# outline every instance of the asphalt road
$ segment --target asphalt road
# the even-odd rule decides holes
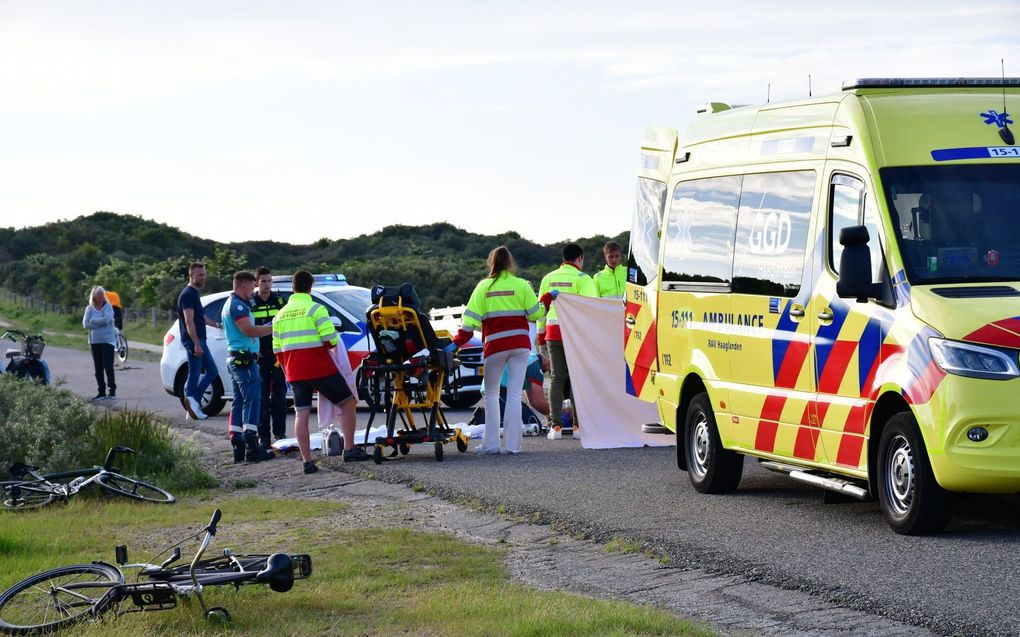
[[[378,466],[368,463],[357,468],[371,470],[377,479],[421,483],[433,492],[455,499],[472,499],[543,519],[602,540],[620,536],[643,542],[668,555],[674,565],[740,575],[754,581],[813,593],[839,605],[885,616],[947,635],[1020,635],[1020,497],[959,497],[956,502],[956,513],[945,534],[934,537],[901,537],[889,530],[876,503],[823,504],[822,492],[760,468],[747,459],[744,478],[737,493],[720,497],[697,494],[675,465],[673,448],[584,450],[577,440],[525,439],[524,452],[517,456],[477,456],[457,453],[450,444],[444,463],[434,461],[431,446],[419,445],[405,458]],[[156,363],[129,361],[118,373],[118,405],[142,408],[181,418],[180,404],[160,388]],[[67,387],[84,396],[94,395],[91,361],[87,353],[48,347],[46,355],[55,377],[64,379]],[[224,415],[202,423],[205,430],[227,430]],[[465,420],[467,412],[448,412],[451,422]],[[366,421],[368,413],[359,413],[359,421]]]

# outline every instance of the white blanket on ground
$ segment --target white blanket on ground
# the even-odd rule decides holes
[[[555,301],[569,367],[574,406],[578,413],[582,446],[586,448],[606,448],[652,446],[668,446],[673,444],[673,437],[643,433],[640,428],[643,424],[660,422],[656,406],[627,394],[625,387],[626,373],[623,342],[623,326],[624,310],[621,300],[594,298],[562,293]]]
[[[484,424],[478,425],[468,425],[462,422],[449,424],[451,429],[458,428],[470,439],[481,439],[484,432]],[[288,438],[279,440],[273,443],[273,448],[285,453],[297,449],[297,438]],[[369,433],[369,442],[374,443],[376,437],[385,436],[386,432],[385,424],[372,427]],[[322,450],[322,436],[321,432],[310,433],[310,444],[312,450]],[[356,444],[361,444],[365,439],[365,428],[357,429],[354,438]]]

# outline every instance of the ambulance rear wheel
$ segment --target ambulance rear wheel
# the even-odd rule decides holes
[[[904,412],[893,416],[886,425],[880,438],[878,458],[878,486],[880,503],[887,521],[896,533],[907,535],[917,535],[937,533],[944,529],[951,516],[950,496],[935,480],[921,435],[912,414]]]
[[[686,439],[685,444],[686,461],[689,478],[695,489],[702,493],[723,493],[735,490],[741,479],[743,468],[743,456],[726,450],[722,447],[718,433],[713,410],[707,393],[700,393],[693,398],[688,409],[685,422]]]

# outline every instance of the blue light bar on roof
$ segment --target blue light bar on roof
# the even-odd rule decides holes
[[[1007,78],[862,78],[843,82],[842,90],[848,90],[866,88],[928,88],[981,87],[993,88],[1012,87],[1020,87],[1020,78],[1014,77]]]

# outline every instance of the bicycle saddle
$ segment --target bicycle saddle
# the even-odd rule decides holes
[[[255,583],[268,583],[271,589],[276,592],[287,592],[292,588],[294,579],[292,561],[289,555],[282,553],[274,553],[267,558],[266,567],[256,575]]]
[[[31,473],[38,470],[38,467],[33,466],[21,463],[15,463],[9,467],[9,474],[17,479],[28,477],[31,477]]]

